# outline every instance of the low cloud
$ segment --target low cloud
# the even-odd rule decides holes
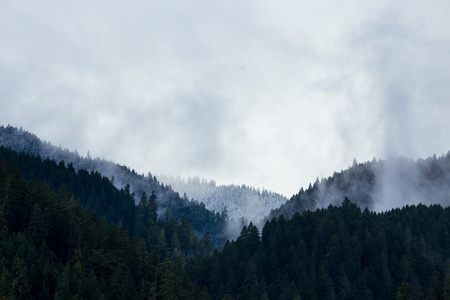
[[[398,155],[418,158],[450,150],[448,129],[450,48],[449,4],[437,1],[401,2],[394,3],[349,1],[337,4],[328,1],[293,3],[262,1],[216,3],[187,1],[122,3],[117,1],[78,1],[68,5],[50,0],[25,6],[13,2],[0,3],[0,69],[2,109],[0,115],[2,122],[24,128],[55,144],[119,162],[144,173],[179,175],[197,174],[214,179],[219,183],[233,183],[264,187],[290,196],[314,180],[345,168],[355,157],[361,161]]]

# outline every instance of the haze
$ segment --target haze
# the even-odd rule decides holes
[[[68,3],[57,1],[22,2],[16,1],[0,1],[0,124],[21,127],[54,144],[124,164],[139,172],[180,176],[196,175],[214,180],[220,184],[245,184],[268,189],[290,196],[317,179],[349,167],[355,157],[358,162],[400,155],[414,159],[450,151],[450,18],[450,1],[276,1],[201,1],[79,1]]]

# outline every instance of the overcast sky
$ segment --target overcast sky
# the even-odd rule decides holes
[[[351,165],[354,158],[359,162],[399,155],[414,158],[445,154],[450,148],[450,3],[446,0],[384,1],[346,0],[340,1],[322,0],[306,1],[230,0],[70,1],[0,1],[0,124],[21,127],[58,146],[114,161],[143,173],[205,177],[224,184],[245,184],[268,189],[290,196],[317,178],[327,177]]]

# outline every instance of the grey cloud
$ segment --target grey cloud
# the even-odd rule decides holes
[[[348,166],[355,157],[360,161],[398,154],[427,157],[433,153],[444,153],[450,148],[447,115],[449,109],[450,29],[445,12],[449,7],[437,2],[439,13],[428,5],[427,9],[401,2],[391,5],[369,2],[340,5],[325,2],[327,7],[339,7],[323,11],[323,3],[292,4],[261,1],[215,3],[208,1],[135,2],[103,1],[94,2],[79,1],[65,5],[54,0],[26,5],[10,2],[0,3],[0,73],[1,121],[26,129],[55,144],[114,160],[145,172],[211,177],[221,183],[242,183],[258,185],[290,195],[308,184],[311,179]]]
[[[219,96],[212,94],[201,93],[199,94],[180,94],[173,98],[169,106],[163,107],[162,111],[157,112],[156,122],[157,126],[156,130],[163,132],[166,137],[162,137],[161,141],[170,156],[167,161],[177,160],[181,161],[183,165],[177,166],[187,172],[190,167],[193,172],[209,172],[217,168],[223,167],[228,155],[229,148],[226,131],[233,127],[233,120],[236,120],[236,116],[231,112],[231,105],[227,99],[223,99]]]
[[[443,115],[431,113],[427,104],[447,107],[449,88],[444,88],[446,92],[440,91],[438,95],[431,86],[436,82],[441,82],[443,78],[448,78],[447,72],[435,67],[436,61],[446,64],[450,67],[448,63],[450,46],[448,42],[445,47],[432,44],[431,33],[419,17],[415,23],[409,23],[407,16],[412,13],[408,11],[403,13],[390,11],[380,14],[381,19],[365,23],[361,34],[358,38],[359,49],[365,53],[366,70],[370,73],[373,85],[371,92],[378,103],[378,113],[380,125],[384,128],[384,149],[383,156],[402,155],[415,158],[434,154],[432,149],[425,149],[423,142],[433,136],[433,132],[423,131],[431,124],[435,124],[438,120],[442,121]],[[430,68],[436,71],[430,74]],[[440,90],[445,86],[440,84]],[[430,58],[430,53],[434,54]]]

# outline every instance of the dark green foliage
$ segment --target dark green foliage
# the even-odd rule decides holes
[[[435,271],[430,279],[429,290],[428,292],[430,300],[439,300],[443,299],[443,289],[442,282],[440,278],[440,274],[439,273]]]
[[[226,240],[223,236],[223,231],[227,216],[207,210],[204,204],[182,197],[169,186],[161,184],[150,172],[147,176],[138,174],[129,168],[100,158],[92,158],[88,152],[87,157],[83,158],[76,152],[71,152],[67,149],[56,147],[47,142],[41,140],[35,135],[26,131],[8,125],[0,127],[0,155],[7,161],[12,161],[22,172],[25,178],[33,177],[39,181],[44,181],[54,190],[58,190],[62,184],[82,202],[83,206],[96,210],[98,216],[105,216],[109,222],[117,223],[120,221],[125,229],[133,231],[136,224],[132,224],[136,214],[129,200],[130,196],[134,196],[137,204],[144,191],[149,197],[153,192],[158,199],[158,205],[163,213],[168,208],[171,215],[178,221],[183,215],[189,219],[193,229],[198,236],[202,236],[209,231],[214,245],[222,247]],[[124,194],[118,195],[117,191],[110,189],[113,184],[119,189],[123,189]],[[82,171],[78,178],[74,178],[73,173],[78,173]]]
[[[134,198],[124,190],[120,191],[116,189],[109,179],[96,172],[89,172],[81,168],[77,173],[71,163],[66,166],[64,162],[57,163],[53,160],[48,159],[42,160],[39,156],[35,157],[24,153],[18,153],[0,146],[0,155],[5,161],[9,161],[19,168],[20,172],[15,171],[18,174],[11,174],[11,179],[18,176],[46,182],[49,187],[56,191],[62,189],[73,195],[80,201],[83,206],[96,211],[98,216],[105,216],[108,222],[115,223],[121,222],[124,228],[131,231],[134,225],[136,212]],[[21,186],[23,180],[14,180],[14,185],[8,184],[8,199],[20,198],[20,193],[25,190]],[[16,215],[24,217],[22,214],[13,209],[11,217],[20,222],[20,219]],[[18,201],[13,202],[19,206],[22,204]],[[26,198],[20,201],[27,201]]]
[[[193,232],[191,220],[182,214],[175,218],[168,209],[163,219],[157,219],[157,194],[141,194],[137,207],[129,186],[117,191],[108,179],[95,172],[89,173],[82,169],[76,172],[72,166],[32,157],[0,148],[0,156],[7,157],[6,161],[0,158],[0,298],[23,299],[385,299],[450,299],[450,276],[447,266],[450,256],[450,209],[435,205],[408,206],[383,213],[376,213],[361,209],[347,198],[338,206],[293,214],[289,220],[282,215],[267,222],[261,231],[251,223],[243,228],[236,241],[227,242],[220,252],[212,246],[213,237],[209,232],[201,242]],[[317,189],[317,182],[309,191]]]
[[[106,218],[107,224],[118,224],[132,235],[144,239],[147,243],[148,250],[153,245],[159,245],[163,257],[167,250],[173,251],[176,247],[184,258],[201,254],[209,250],[201,246],[189,219],[182,215],[177,218],[170,215],[169,222],[158,221],[157,194],[153,191],[149,197],[143,191],[138,206],[135,205],[134,195],[130,192],[130,184],[125,185],[124,189],[118,190],[109,179],[96,172],[89,173],[84,169],[80,169],[77,173],[70,162],[66,167],[64,162],[57,163],[53,160],[37,157],[23,153],[18,153],[0,146],[0,156],[11,163],[6,165],[10,170],[10,175],[5,180],[5,207],[7,215],[2,207],[0,211],[0,235],[4,234],[5,229],[3,223],[8,222],[10,230],[14,232],[24,230],[22,218],[31,217],[30,225],[26,230],[38,242],[46,238],[48,234],[48,221],[47,212],[40,205],[34,206],[30,210],[25,210],[26,202],[32,201],[41,194],[46,192],[39,186],[34,187],[27,198],[22,195],[28,190],[24,186],[26,180],[22,176],[45,182],[53,190],[58,192],[61,197],[76,199],[84,207],[95,212],[97,216]],[[72,214],[71,218],[80,218]],[[18,166],[18,170],[12,165]],[[64,240],[64,236],[59,238]]]
[[[410,286],[407,282],[403,282],[397,291],[397,295],[395,299],[398,300],[408,300],[412,299],[412,295],[410,293]]]
[[[160,262],[159,247],[153,246],[150,253],[143,239],[131,238],[129,233],[120,225],[107,224],[104,218],[100,219],[92,212],[85,209],[65,190],[54,192],[45,184],[23,178],[18,170],[0,158],[0,187],[1,229],[2,237],[0,241],[0,298],[17,299],[150,299],[154,296],[158,299],[163,299],[168,295],[181,299],[192,299],[199,295],[208,295],[206,290],[194,290],[181,265],[186,254],[176,247],[177,258],[165,254],[165,262]],[[178,234],[184,240],[191,240],[183,235],[191,234],[188,223],[182,224],[174,221],[171,225],[172,235]],[[145,225],[156,226],[164,230],[164,223],[156,224],[155,218],[149,217]],[[195,248],[192,242],[188,247]]]
[[[389,299],[411,297],[407,299],[443,299],[446,290],[442,280],[449,256],[450,208],[444,209],[437,205],[428,207],[423,205],[409,206],[384,213],[374,213],[367,210],[362,211],[347,198],[340,207],[332,206],[312,212],[297,213],[288,221],[283,216],[266,222],[260,238],[257,228],[251,224],[243,228],[241,234],[235,242],[227,243],[221,253],[216,252],[211,256],[191,262],[187,270],[195,284],[208,287],[213,299],[221,299],[227,295],[241,299],[338,299]]]

